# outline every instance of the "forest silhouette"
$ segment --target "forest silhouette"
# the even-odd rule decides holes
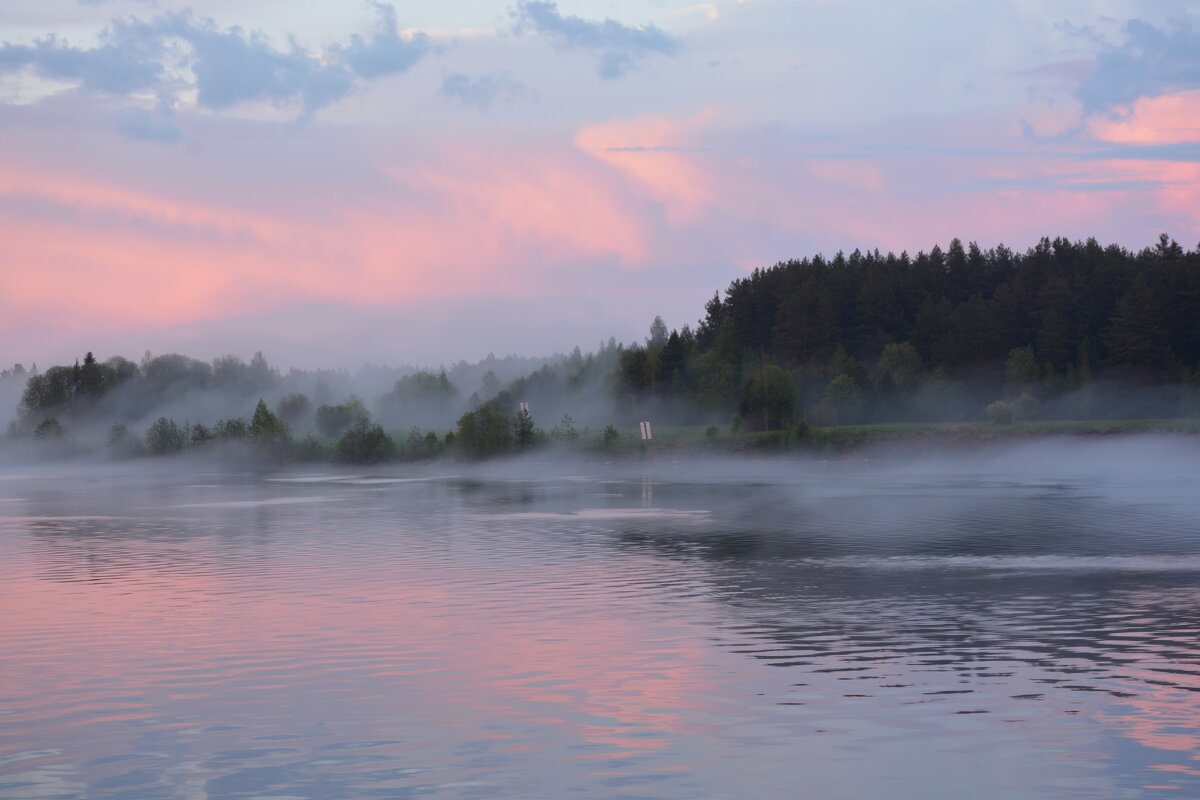
[[[862,423],[984,421],[1000,424],[1033,419],[1177,418],[1197,415],[1200,378],[1200,249],[1187,251],[1164,233],[1155,246],[1132,252],[1116,244],[1044,238],[1022,254],[1003,246],[988,249],[956,240],[917,255],[856,251],[784,261],[737,279],[707,303],[697,324],[672,330],[656,317],[644,341],[623,345],[610,339],[594,352],[483,363],[433,371],[379,372],[391,386],[363,401],[347,373],[278,371],[259,353],[247,363],[232,355],[206,362],[176,354],[145,356],[139,364],[118,355],[101,362],[90,351],[77,363],[30,372],[19,364],[0,373],[0,383],[25,382],[7,439],[62,443],[73,431],[102,429],[114,455],[162,454],[229,441],[250,442],[277,460],[333,457],[352,462],[434,457],[453,447],[469,455],[489,455],[581,438],[576,424],[605,429],[595,443],[611,446],[618,426],[636,425],[640,419],[750,431]],[[544,420],[560,420],[553,429],[536,427],[521,403],[530,402]],[[217,399],[205,405],[185,402],[198,396]]]

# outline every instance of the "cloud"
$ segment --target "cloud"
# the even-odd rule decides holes
[[[574,143],[579,150],[615,169],[644,194],[662,206],[669,220],[674,223],[694,222],[706,212],[713,198],[712,176],[697,155],[709,152],[710,148],[691,146],[692,139],[702,134],[714,115],[707,112],[689,120],[675,120],[665,116],[648,116],[631,119],[615,119],[585,127],[577,133]]]
[[[1164,145],[1200,142],[1200,89],[1172,94],[1140,98],[1122,112],[1118,119],[1102,114],[1091,120],[1090,132],[1097,139],[1110,142],[1139,145]]]
[[[220,27],[211,19],[193,16],[190,11],[164,13],[149,19],[114,20],[102,35],[100,45],[85,50],[51,35],[30,45],[7,43],[0,47],[0,76],[28,68],[43,78],[77,83],[82,90],[121,96],[152,90],[160,94],[178,91],[178,78],[167,75],[169,67],[191,68],[198,106],[219,112],[249,102],[268,101],[277,104],[299,102],[301,120],[348,95],[355,87],[356,78],[367,79],[405,71],[435,49],[423,32],[400,36],[393,6],[376,3],[377,24],[371,37],[351,36],[349,44],[332,46],[326,53],[314,54],[293,41],[287,49],[277,49],[259,32]],[[182,51],[174,45],[184,43]]]
[[[673,55],[678,47],[677,41],[655,25],[630,27],[610,18],[599,21],[589,20],[576,16],[563,16],[559,11],[556,2],[545,0],[519,0],[512,13],[516,20],[516,31],[521,34],[527,29],[548,39],[557,46],[566,49],[580,49],[599,50],[598,74],[607,80],[620,77],[636,66],[641,59],[651,54]]]
[[[42,77],[60,81],[77,82],[84,91],[122,95],[152,88],[164,79],[163,60],[166,50],[161,37],[154,32],[152,26],[137,20],[123,21],[117,20],[102,34],[100,46],[88,49],[76,47],[52,34],[29,45],[5,43],[0,48],[0,76],[29,67]]]
[[[0,157],[0,263],[15,265],[0,272],[0,319],[33,318],[76,305],[88,285],[93,289],[87,309],[73,319],[114,327],[167,324],[251,313],[296,302],[329,301],[375,307],[474,293],[533,295],[565,264],[602,265],[605,272],[638,267],[645,255],[646,243],[638,206],[605,171],[569,147],[526,150],[514,143],[483,147],[445,142],[379,149],[359,131],[314,126],[280,137],[258,135],[276,125],[197,114],[188,119],[189,137],[227,143],[219,160],[189,151],[122,147],[110,137],[87,137],[78,151],[63,156],[57,137],[41,135],[36,122],[49,116],[48,108],[23,106],[0,110],[3,122],[22,121],[21,134]],[[79,104],[61,104],[63,113],[78,115]],[[154,303],[131,302],[144,292]],[[313,163],[301,164],[300,154],[312,155]],[[62,116],[48,121],[61,130]]]
[[[1110,47],[1099,55],[1096,68],[1078,87],[1076,94],[1088,111],[1108,110],[1135,102],[1138,98],[1200,88],[1200,34],[1185,23],[1177,21],[1172,28],[1160,28],[1139,19],[1132,19],[1124,25],[1125,41],[1118,47]]]
[[[169,121],[169,113],[161,108],[154,112],[140,107],[121,111],[117,116],[118,129],[130,139],[146,141],[173,142],[183,137],[182,131]]]
[[[463,73],[453,73],[446,76],[440,91],[445,96],[451,98],[464,105],[472,105],[482,109],[487,109],[498,96],[511,97],[524,90],[524,85],[513,79],[508,73],[492,73],[473,78]]]
[[[197,105],[214,110],[223,110],[249,101],[268,100],[279,103],[298,98],[302,103],[304,117],[348,94],[353,87],[353,76],[346,66],[315,57],[295,43],[286,51],[275,50],[258,32],[245,33],[237,27],[222,30],[210,19],[193,19],[189,13],[168,13],[155,19],[154,27],[160,37],[177,37],[192,46],[191,68],[196,78]]]
[[[368,39],[356,34],[352,35],[349,46],[337,46],[333,49],[355,73],[364,78],[372,78],[407,71],[425,56],[436,49],[425,33],[417,32],[402,37],[399,33],[395,9],[390,5],[375,2],[378,18],[373,35]]]

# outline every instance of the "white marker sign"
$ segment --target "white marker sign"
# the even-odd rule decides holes
[[[519,409],[522,414],[529,414],[529,407],[527,402],[521,402],[519,405]]]
[[[647,420],[640,423],[641,437],[642,440],[651,440],[652,436],[651,425]]]

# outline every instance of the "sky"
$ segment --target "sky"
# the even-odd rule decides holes
[[[529,0],[413,2],[173,0],[7,0],[0,9],[0,365],[70,363],[88,349],[101,357],[177,351],[201,358],[263,351],[273,364],[306,368],[374,363],[432,365],[506,354],[536,355],[644,338],[655,314],[674,327],[696,323],[708,298],[748,271],[788,259],[857,248],[917,252],[954,238],[1025,250],[1043,236],[1090,237],[1140,250],[1166,232],[1191,249],[1200,241],[1200,7],[1188,0],[716,0]]]

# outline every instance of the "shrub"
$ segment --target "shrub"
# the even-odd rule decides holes
[[[553,440],[571,443],[576,441],[579,435],[575,427],[575,423],[572,417],[565,413],[558,425],[552,430],[550,435]]]
[[[607,449],[616,445],[620,437],[619,432],[611,424],[606,426],[600,437],[601,446]]]
[[[326,448],[315,435],[309,434],[294,444],[292,448],[292,455],[297,461],[306,462],[316,462],[326,460],[329,455]]]
[[[339,459],[352,463],[376,463],[387,460],[394,454],[394,443],[380,425],[363,421],[359,421],[345,433],[337,443],[337,451]]]
[[[246,438],[248,432],[245,420],[238,418],[226,420],[220,420],[214,425],[212,433],[214,438],[222,440],[241,440]]]
[[[1037,398],[1028,393],[1023,393],[1013,404],[1014,415],[1016,419],[1026,421],[1035,419],[1039,416],[1040,408],[1040,403]]]
[[[152,455],[165,455],[181,451],[187,443],[187,433],[172,420],[161,416],[147,431],[145,438],[147,448]]]
[[[458,422],[458,432],[456,440],[467,454],[476,457],[481,457],[507,452],[512,447],[512,430],[509,420],[491,403],[487,403],[475,410],[464,414]],[[450,444],[450,434],[447,438],[447,448]]]
[[[354,426],[369,423],[370,415],[360,400],[352,397],[350,400],[339,405],[323,405],[318,408],[316,414],[316,425],[321,434],[329,438],[335,438]]]
[[[138,437],[123,424],[114,424],[109,428],[108,443],[109,453],[114,458],[130,458],[143,454],[143,446]]]
[[[312,412],[312,404],[308,397],[301,393],[292,393],[281,399],[278,403],[276,412],[277,416],[290,426],[295,427],[306,427],[311,418]]]
[[[35,429],[33,433],[34,438],[38,440],[62,440],[65,436],[65,429],[55,417],[50,417],[43,420]]]
[[[1013,404],[1005,401],[995,401],[987,406],[985,410],[985,414],[989,422],[996,424],[1011,424],[1015,417]]]
[[[193,447],[199,447],[209,442],[213,437],[212,431],[206,426],[201,423],[196,423],[190,427],[190,445]]]

